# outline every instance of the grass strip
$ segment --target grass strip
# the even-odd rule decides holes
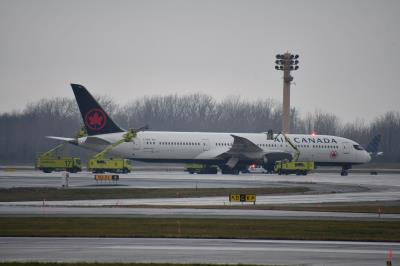
[[[400,206],[385,206],[381,207],[371,206],[318,206],[314,207],[288,206],[269,206],[268,209],[273,210],[280,210],[297,211],[330,212],[345,212],[360,213],[393,214],[400,214]]]
[[[325,240],[400,241],[400,223],[396,221],[330,221],[322,220],[318,221],[312,220],[283,220],[217,219],[200,219],[150,218],[78,218],[28,217],[21,218],[5,217],[0,219],[0,236],[26,236],[49,237],[176,237],[199,238],[235,238],[270,239]]]
[[[200,205],[192,206],[170,205],[118,205],[118,207],[131,208],[164,208],[169,209],[173,208],[180,209],[228,209],[273,210],[300,211],[325,212],[339,212],[362,213],[374,213],[378,215],[381,214],[400,214],[400,201],[384,201],[380,202],[373,202],[369,203],[364,202],[332,203],[308,204],[292,204],[274,205],[245,203],[245,204],[236,202],[221,206],[222,205]],[[116,206],[109,206],[110,208],[114,208]]]
[[[237,203],[229,205],[219,206],[212,206],[208,205],[202,206],[157,206],[157,208],[161,208],[165,207],[172,208],[187,208],[210,209],[237,209],[260,210],[274,210],[297,211],[330,212],[348,212],[386,214],[400,214],[400,201],[380,201],[378,202],[366,202],[330,203],[308,204],[286,204],[280,205],[258,204],[254,205],[250,204],[239,204]],[[124,207],[142,207],[136,205],[128,205]],[[147,207],[149,206],[142,206]]]
[[[86,188],[82,189],[40,188],[33,188],[27,187],[25,188],[4,188],[0,189],[0,201],[3,202],[24,201],[59,200],[83,200],[106,199],[142,198],[150,198],[197,197],[228,196],[230,193],[245,194],[270,195],[275,194],[286,194],[303,193],[309,191],[309,188],[305,187],[272,187],[250,188],[197,188],[151,189],[127,188]]]

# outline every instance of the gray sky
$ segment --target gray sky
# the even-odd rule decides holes
[[[346,122],[359,118],[368,121],[390,110],[399,111],[400,92],[398,82],[400,62],[400,1],[226,1],[222,0],[142,1],[32,1],[0,0],[0,113],[22,108],[28,103],[44,97],[64,96],[73,98],[69,82],[82,83],[93,93],[112,96],[118,103],[123,104],[140,96],[162,94],[184,94],[202,92],[221,99],[228,95],[239,95],[246,99],[271,98],[281,101],[282,93],[282,73],[274,69],[275,54],[289,51],[300,54],[300,68],[294,75],[296,84],[292,88],[292,104],[304,115],[317,109],[334,113]]]

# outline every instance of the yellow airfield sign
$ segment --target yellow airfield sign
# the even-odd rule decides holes
[[[230,194],[229,197],[229,201],[232,202],[251,202],[255,203],[256,201],[256,194]]]

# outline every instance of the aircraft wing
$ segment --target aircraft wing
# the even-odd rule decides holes
[[[211,158],[222,159],[228,159],[233,157],[236,158],[248,159],[249,155],[256,153],[259,159],[262,157],[258,154],[262,152],[262,149],[252,142],[246,138],[234,135],[230,135],[235,139],[231,147],[222,147],[219,149],[213,149],[205,151],[195,158],[198,159],[207,159]],[[235,165],[237,161],[235,158]]]
[[[239,136],[235,135],[231,135],[234,139],[234,141],[231,148],[224,152],[219,154],[216,158],[224,159],[228,160],[226,164],[232,168],[241,160],[262,160],[265,162],[271,162],[279,160],[287,159],[291,160],[292,154],[282,150],[275,150],[265,151],[258,146],[253,142],[246,138]]]
[[[248,152],[253,153],[262,152],[262,149],[255,144],[251,141],[246,138],[234,135],[230,135],[235,139],[231,148],[228,152],[229,153],[235,154],[236,153],[244,153],[242,152],[250,153]]]

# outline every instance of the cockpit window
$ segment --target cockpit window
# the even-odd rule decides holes
[[[360,145],[353,145],[353,147],[357,150],[364,150],[364,148]]]

